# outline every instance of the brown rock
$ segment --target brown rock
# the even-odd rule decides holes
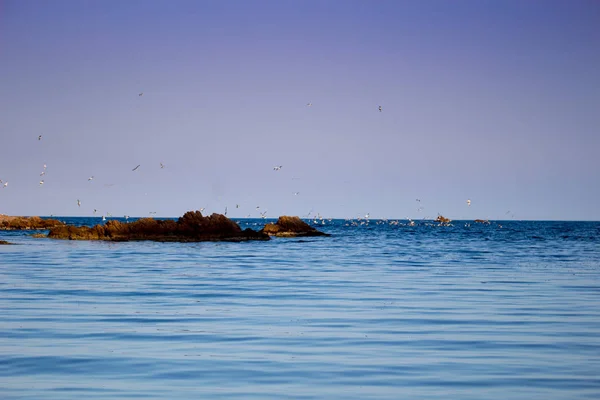
[[[490,221],[489,220],[475,219],[474,221],[475,223],[490,224]]]
[[[280,216],[275,224],[271,223],[265,225],[265,227],[260,231],[271,236],[284,237],[295,237],[318,236],[330,236],[328,234],[321,232],[312,227],[298,217],[294,216]]]
[[[449,224],[452,220],[448,218],[441,216],[443,215],[438,215],[438,216],[435,221],[438,222],[440,222],[440,224],[445,225]]]
[[[191,211],[186,213],[176,221],[172,220],[158,220],[151,218],[143,218],[134,222],[127,223],[111,220],[104,225],[97,225],[90,227],[63,226],[54,228],[49,232],[48,237],[58,239],[83,240],[128,241],[135,241],[148,240],[166,242],[230,241],[263,240],[269,240],[269,236],[263,233],[254,231],[250,229],[242,230],[235,222],[220,214],[214,214],[205,217],[198,211]]]
[[[12,243],[2,240],[0,240],[0,245],[12,245]]]
[[[14,216],[0,215],[0,230],[43,230],[66,225],[62,222],[54,219],[43,219],[37,216],[30,217]]]

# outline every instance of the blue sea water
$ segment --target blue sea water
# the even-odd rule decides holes
[[[64,241],[32,238],[29,232],[0,232],[0,238],[16,244],[0,247],[0,399],[190,399],[207,398],[274,399],[600,399],[600,222],[494,222],[490,225],[456,222],[451,226],[439,226],[421,221],[410,227],[405,222],[371,221],[364,225],[335,219],[318,226],[331,237],[296,239],[276,238],[267,242],[228,243],[224,242],[185,243]],[[73,224],[92,225],[100,219],[62,218]],[[263,220],[239,220],[242,227],[260,228]]]

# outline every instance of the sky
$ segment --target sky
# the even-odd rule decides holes
[[[224,213],[226,206],[230,217],[320,214],[332,218],[434,218],[439,214],[454,219],[600,220],[600,1],[383,0],[379,1],[312,0],[234,1],[0,0],[0,180],[0,214],[86,216],[94,215],[178,217],[189,210]]]

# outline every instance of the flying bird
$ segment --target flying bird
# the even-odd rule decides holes
[[[161,161],[160,166],[161,167],[159,168],[164,169],[164,167],[165,167],[163,163]]]
[[[93,213],[96,214],[97,213],[97,209],[94,209]]]
[[[467,205],[470,206],[471,205],[471,201],[469,198],[467,201]]]
[[[4,188],[6,188],[8,184],[8,182],[5,182],[3,185]]]
[[[137,165],[136,167],[132,169],[132,171],[136,171],[141,165]]]
[[[88,181],[92,181],[94,178],[94,176],[92,176],[88,178]]]
[[[227,213],[227,207],[226,205],[224,214],[226,217]]]
[[[300,192],[294,192],[293,194],[297,196],[297,194],[298,196]]]
[[[140,97],[144,95],[143,94],[145,93],[141,92],[137,95]]]
[[[80,208],[81,204],[81,203],[79,199],[77,200],[77,204]]]
[[[40,186],[44,184],[44,180],[41,180],[39,183]]]
[[[45,175],[45,171],[43,171],[40,173],[40,177],[41,176]]]
[[[236,208],[239,208],[239,204],[236,204]]]
[[[307,107],[311,107],[312,105],[312,104],[310,101],[308,104],[307,102]]]
[[[277,171],[281,170],[282,166],[280,165],[281,166],[277,166],[273,167],[273,170]]]
[[[379,113],[380,112],[382,112],[382,106],[378,106]]]
[[[39,135],[38,138],[38,140],[41,140],[42,139],[42,135]]]

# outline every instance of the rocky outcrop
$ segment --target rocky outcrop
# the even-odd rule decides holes
[[[489,220],[475,219],[474,222],[477,223],[486,224],[490,224],[490,221]]]
[[[0,240],[0,245],[11,245],[12,243],[2,240]]]
[[[127,223],[111,220],[105,224],[88,227],[63,226],[54,228],[50,230],[48,237],[56,239],[83,240],[126,241],[139,241],[146,240],[166,242],[230,241],[263,240],[269,240],[269,236],[263,233],[254,231],[250,229],[242,230],[235,222],[220,214],[213,214],[209,216],[204,216],[198,211],[189,211],[177,220],[159,220],[151,218],[144,218],[136,221]]]
[[[0,230],[44,230],[66,225],[62,222],[54,219],[44,219],[36,216],[30,217],[0,215]]]
[[[440,223],[442,225],[449,225],[452,220],[441,215],[438,215],[435,221]]]
[[[298,217],[292,216],[281,216],[275,224],[271,223],[265,225],[265,226],[261,231],[270,236],[285,237],[295,237],[318,236],[330,236],[328,234],[318,231],[303,221]]]

